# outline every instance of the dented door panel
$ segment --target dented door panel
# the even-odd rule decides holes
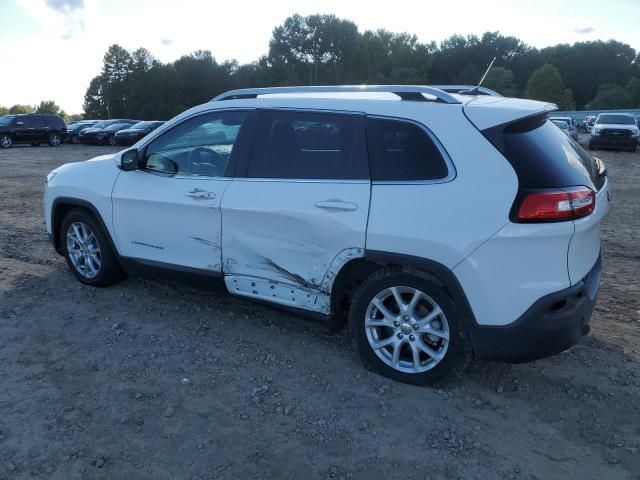
[[[237,179],[229,184],[222,202],[222,242],[223,270],[227,286],[232,293],[269,300],[274,302],[329,314],[331,287],[339,269],[351,259],[363,256],[364,252],[371,183],[367,181],[301,181],[258,179]]]

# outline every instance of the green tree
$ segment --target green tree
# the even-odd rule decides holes
[[[587,108],[592,109],[618,109],[633,108],[633,99],[629,94],[622,86],[614,84],[602,84],[599,88],[597,93],[593,100],[587,105]]]
[[[626,89],[632,101],[633,108],[640,108],[640,77],[632,77],[626,85]]]
[[[16,105],[11,106],[8,113],[11,114],[24,114],[31,113],[34,111],[33,106],[16,104]]]
[[[545,64],[540,68],[533,72],[527,84],[526,94],[527,98],[554,103],[561,109],[572,109],[574,106],[573,98],[571,90],[566,89],[561,76],[557,68],[549,64]]]
[[[133,66],[133,60],[130,53],[119,45],[115,44],[110,46],[103,58],[103,66],[101,76],[103,102],[106,109],[108,118],[116,118],[124,116],[126,111],[126,104],[128,99],[127,90],[127,78],[131,73]]]
[[[488,73],[484,81],[483,86],[492,89],[505,96],[512,97],[516,95],[514,80],[514,76],[512,71],[503,67],[493,67]]]
[[[53,114],[57,115],[61,113],[60,107],[53,100],[43,101],[35,108],[35,113],[42,114]]]
[[[317,14],[304,17],[296,14],[291,17],[287,18],[283,24],[274,29],[269,45],[269,57],[271,62],[289,64],[296,76],[298,82],[309,84],[328,83],[336,83],[349,80],[357,55],[360,37],[356,25],[351,21],[339,19],[334,15],[323,15]]]
[[[104,84],[102,76],[100,75],[92,79],[86,93],[83,108],[86,118],[95,119],[107,118],[107,110],[104,95]]]
[[[9,113],[9,109],[7,107],[1,106],[0,107],[0,116],[3,116]]]

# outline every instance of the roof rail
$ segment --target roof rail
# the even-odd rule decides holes
[[[463,95],[482,95],[502,97],[500,93],[485,87],[480,86],[480,87],[472,85],[433,85],[432,87],[442,90],[449,93],[453,93]]]
[[[457,104],[461,103],[460,101],[442,89],[428,86],[404,85],[348,85],[344,86],[303,86],[260,88],[240,89],[228,91],[219,95],[211,100],[216,101],[239,99],[255,98],[260,95],[275,94],[316,93],[373,92],[382,92],[395,94],[403,100],[428,101],[451,104]]]

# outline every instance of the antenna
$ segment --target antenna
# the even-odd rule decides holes
[[[484,74],[480,80],[479,84],[475,87],[477,88],[481,86],[485,79],[487,75],[491,69],[496,59],[496,57],[494,56],[487,69]]]
[[[496,59],[495,55],[481,78],[477,86],[474,87],[469,90],[459,93],[463,93],[469,95],[478,95],[480,94],[479,89],[493,65]]]

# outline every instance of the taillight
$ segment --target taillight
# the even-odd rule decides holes
[[[540,222],[557,221],[575,219],[589,215],[595,209],[595,193],[590,188],[583,187],[572,189],[534,192],[526,195],[521,202],[517,217],[520,222]]]

